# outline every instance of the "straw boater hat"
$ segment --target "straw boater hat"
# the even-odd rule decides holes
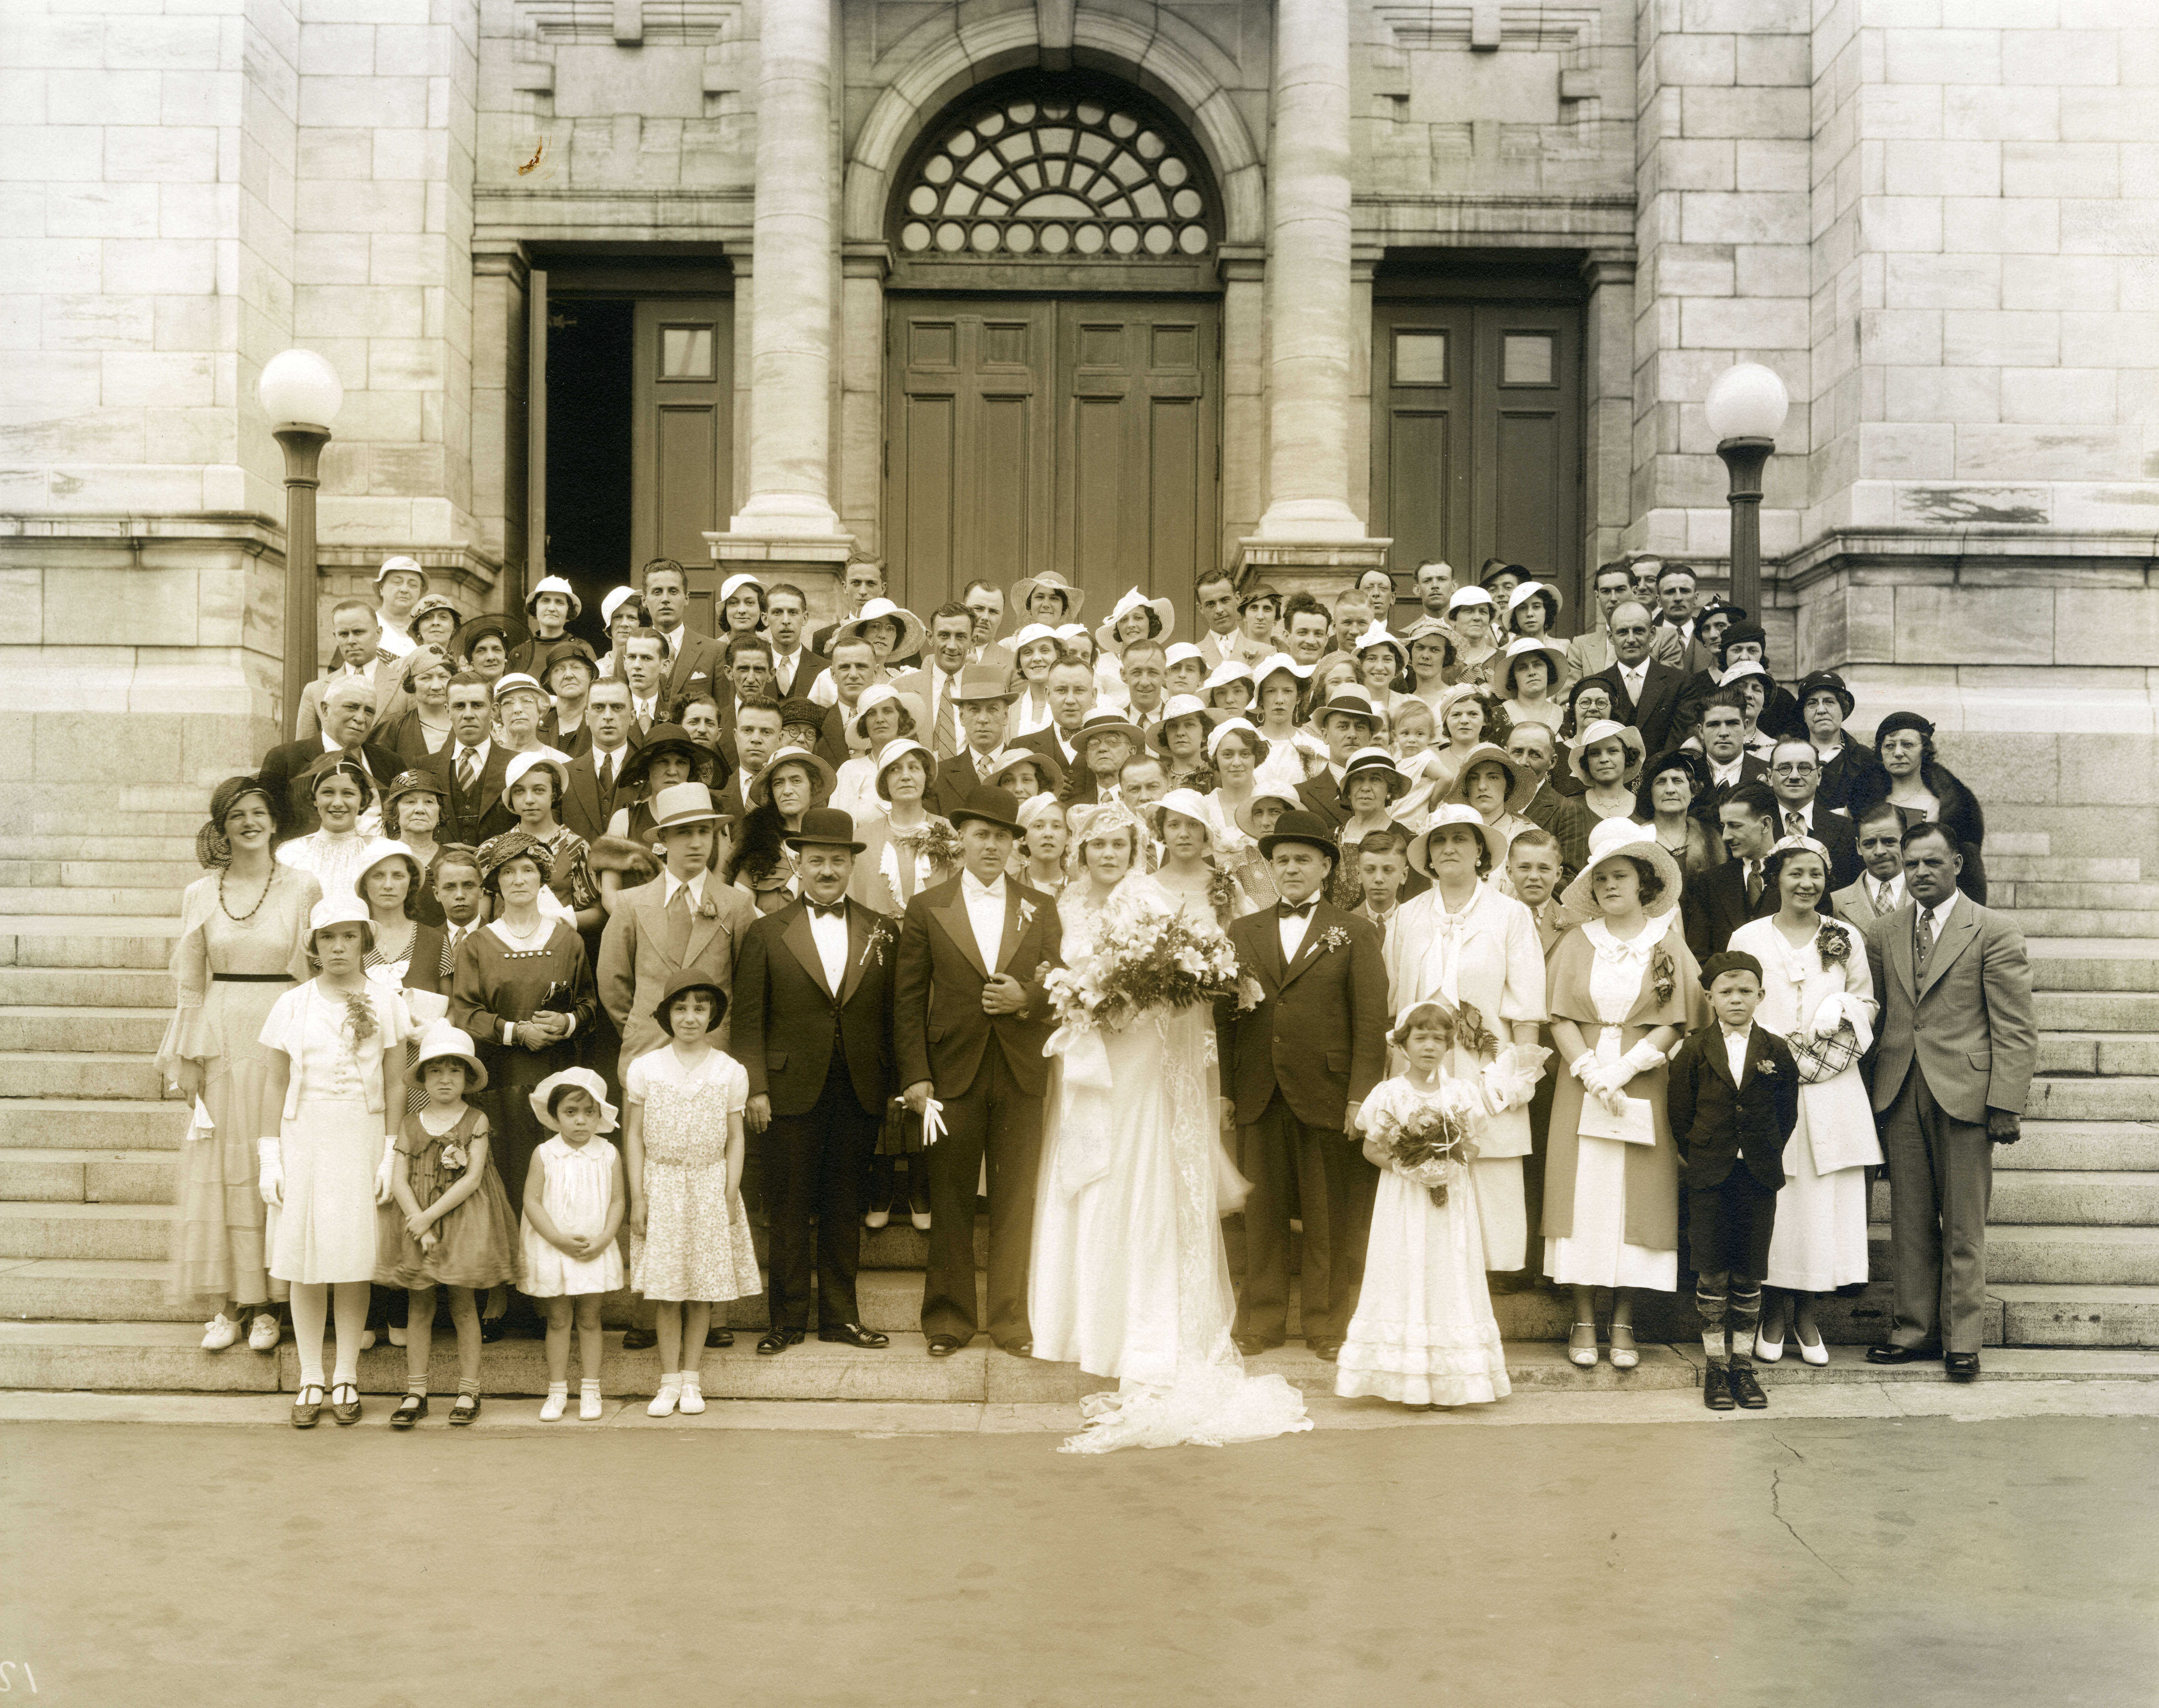
[[[1338,801],[1345,806],[1349,804],[1350,785],[1360,777],[1377,776],[1387,780],[1389,805],[1401,799],[1412,786],[1411,780],[1397,768],[1391,754],[1384,748],[1370,747],[1356,749],[1344,763],[1344,774],[1338,789]]]
[[[1620,779],[1624,783],[1636,777],[1646,757],[1646,744],[1639,729],[1609,719],[1596,720],[1582,729],[1569,748],[1568,764],[1574,776],[1586,786],[1590,783],[1582,768],[1582,756],[1591,746],[1616,738],[1623,743],[1628,755]]]
[[[1546,637],[1521,636],[1510,642],[1504,650],[1499,674],[1501,687],[1510,696],[1514,691],[1513,674],[1516,663],[1525,657],[1542,656],[1547,665],[1548,678],[1545,691],[1549,698],[1559,687],[1566,672],[1567,657],[1564,649]]]
[[[1200,721],[1203,745],[1217,722],[1216,717],[1198,696],[1190,695],[1173,696],[1162,705],[1157,723],[1146,738],[1148,747],[1158,754],[1167,757],[1168,751],[1166,737],[1167,727],[1172,723],[1183,718],[1197,718]]]
[[[864,639],[867,624],[880,619],[890,620],[899,630],[898,637],[887,657],[895,660],[904,660],[919,655],[925,638],[924,624],[918,616],[886,598],[873,598],[866,602],[859,614],[835,624],[827,640],[827,651],[847,641]]]
[[[1540,780],[1508,754],[1504,748],[1489,743],[1480,743],[1463,757],[1452,785],[1444,797],[1447,801],[1468,805],[1466,786],[1468,773],[1479,763],[1492,763],[1502,767],[1508,779],[1508,789],[1504,811],[1518,815],[1535,794]]]
[[[453,601],[444,595],[429,593],[424,595],[415,605],[406,631],[407,637],[418,641],[417,629],[422,619],[437,612],[447,612],[459,625],[464,621]]]
[[[1140,608],[1152,608],[1158,620],[1158,628],[1149,639],[1166,644],[1174,628],[1175,612],[1173,602],[1166,598],[1148,599],[1135,586],[1120,598],[1106,620],[1095,631],[1095,638],[1103,650],[1117,651],[1116,629],[1123,619]]]
[[[546,1078],[530,1094],[529,1103],[537,1121],[551,1131],[559,1131],[559,1123],[549,1109],[550,1100],[559,1089],[570,1086],[582,1089],[598,1105],[602,1116],[596,1132],[603,1134],[615,1131],[618,1110],[606,1100],[604,1083],[598,1073],[588,1068],[569,1068]]]
[[[1038,590],[1047,589],[1060,593],[1064,598],[1064,615],[1068,621],[1077,617],[1085,600],[1085,591],[1071,585],[1059,574],[1052,571],[1015,582],[1010,589],[1012,603],[1017,611],[1024,613],[1029,610],[1033,594]]]
[[[892,767],[902,758],[910,753],[919,754],[925,776],[925,797],[928,793],[928,784],[935,779],[938,768],[938,762],[932,749],[914,737],[901,736],[886,743],[877,755],[873,787],[879,798],[889,804],[891,800],[888,789],[888,775]]]
[[[486,1089],[489,1076],[478,1057],[472,1038],[444,1018],[430,1022],[423,1034],[404,1076],[406,1084],[418,1089],[423,1085],[425,1068],[435,1060],[455,1059],[463,1063],[468,1074],[467,1094]]]
[[[1429,846],[1432,836],[1442,829],[1459,827],[1473,831],[1483,841],[1490,857],[1490,873],[1497,873],[1504,869],[1508,851],[1508,839],[1494,826],[1488,825],[1473,809],[1463,805],[1447,804],[1435,810],[1426,830],[1411,841],[1406,861],[1414,871],[1428,878],[1432,876]]]
[[[1579,917],[1592,919],[1602,917],[1592,888],[1597,868],[1614,858],[1627,857],[1647,862],[1664,882],[1663,893],[1645,911],[1651,918],[1663,917],[1679,905],[1682,880],[1678,863],[1657,839],[1653,830],[1624,817],[1599,821],[1589,833],[1587,858],[1581,872],[1570,882],[1561,895],[1562,906]]]
[[[406,572],[418,576],[421,581],[423,596],[427,590],[428,582],[425,568],[413,557],[405,555],[396,555],[384,560],[374,578],[374,583],[379,590],[388,574],[397,572]]]
[[[651,802],[655,833],[702,822],[727,823],[733,820],[716,808],[709,789],[703,784],[693,781],[673,785],[659,791]]]
[[[1008,748],[991,756],[987,781],[1002,787],[1009,787],[1007,779],[1009,773],[1023,765],[1034,765],[1046,784],[1046,792],[1054,794],[1062,789],[1066,773],[1061,763],[1052,754],[1030,748]]]
[[[770,800],[770,779],[777,769],[786,764],[800,764],[807,769],[814,778],[821,780],[824,794],[828,798],[836,782],[836,774],[827,760],[810,750],[790,744],[779,748],[752,780],[744,792],[745,805],[753,806],[766,805]]]
[[[536,622],[536,603],[542,594],[553,593],[563,596],[568,603],[568,619],[574,621],[582,614],[582,606],[581,598],[564,577],[551,575],[544,577],[533,587],[524,604],[525,612]]]

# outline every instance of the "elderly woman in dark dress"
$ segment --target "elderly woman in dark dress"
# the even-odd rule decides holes
[[[439,777],[432,770],[417,769],[400,774],[384,791],[382,807],[382,835],[388,840],[402,843],[410,851],[420,873],[412,903],[414,919],[439,929],[446,923],[441,905],[433,891],[434,867],[443,845],[436,840],[448,795]]]
[[[274,1351],[281,1332],[271,1302],[286,1297],[286,1283],[271,1281],[266,1271],[265,1206],[257,1192],[257,1139],[275,1131],[282,1110],[264,1102],[272,1053],[259,1043],[265,1021],[277,998],[310,976],[304,949],[309,912],[322,893],[313,873],[273,860],[272,846],[284,823],[286,804],[251,775],[225,779],[211,795],[210,818],[197,837],[197,855],[207,874],[186,888],[171,965],[179,1000],[157,1058],[158,1069],[192,1105],[199,1100],[210,1118],[208,1133],[191,1135],[179,1153],[169,1291],[175,1303],[216,1302],[201,1344],[205,1351],[228,1348],[245,1329],[251,1348]]]

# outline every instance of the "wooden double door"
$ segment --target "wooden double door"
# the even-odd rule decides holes
[[[1219,406],[1219,305],[1209,298],[893,297],[888,318],[887,536],[893,585],[923,613],[980,577],[1002,587],[1051,569],[1088,590],[1086,617],[1097,622],[1130,586],[1185,603],[1198,573],[1217,556]]]
[[[1441,299],[1377,302],[1374,316],[1371,525],[1375,536],[1392,536],[1390,566],[1405,582],[1421,562],[1444,559],[1464,582],[1489,557],[1520,564],[1561,587],[1571,617],[1579,612],[1585,551],[1582,485],[1582,311],[1577,303]]]

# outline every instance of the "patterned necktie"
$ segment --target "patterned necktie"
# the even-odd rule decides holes
[[[1924,980],[1934,938],[1931,928],[1931,914],[1923,908],[1915,912],[1914,924],[1913,960],[1915,983]]]
[[[446,932],[439,970],[440,976],[447,980],[453,973],[456,948],[462,934],[458,928],[453,926]]]
[[[1785,816],[1787,835],[1793,837],[1803,837],[1808,836],[1808,826],[1800,812],[1795,809],[1787,810]]]
[[[1758,903],[1763,893],[1763,882],[1759,862],[1750,860],[1746,862],[1745,888],[1750,908]]]
[[[458,787],[461,794],[469,793],[474,786],[477,775],[474,748],[469,746],[461,748],[457,776]]]
[[[977,753],[975,756],[975,767],[980,781],[987,782],[991,779],[992,755]]]
[[[936,757],[941,760],[953,756],[958,750],[955,719],[950,697],[954,682],[953,677],[939,671],[937,686],[938,706],[934,731],[934,750]]]

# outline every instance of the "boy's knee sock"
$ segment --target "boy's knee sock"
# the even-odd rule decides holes
[[[1728,1361],[1726,1346],[1726,1325],[1729,1305],[1727,1274],[1699,1274],[1697,1280],[1696,1304],[1702,1322],[1702,1343],[1706,1354],[1712,1364],[1722,1364]],[[1756,1311],[1758,1317],[1758,1293]]]
[[[1735,1276],[1729,1286],[1729,1317],[1732,1357],[1737,1361],[1751,1362],[1762,1310],[1761,1282]]]

